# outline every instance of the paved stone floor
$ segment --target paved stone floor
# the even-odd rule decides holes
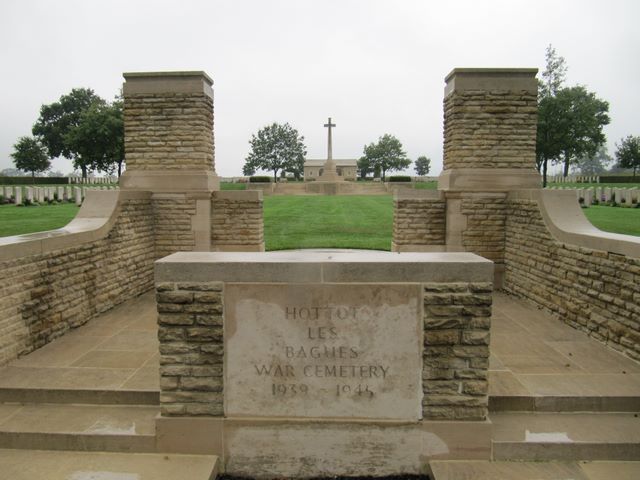
[[[494,297],[491,336],[490,381],[490,396],[541,396],[640,397],[640,363],[630,359],[561,322],[557,319],[520,300],[499,293]]]
[[[494,299],[492,326],[490,373],[490,396],[595,396],[640,397],[640,364],[628,358],[551,317],[532,306],[499,292]],[[0,369],[0,388],[37,388],[135,390],[157,391],[159,387],[158,372],[158,345],[154,298],[151,292],[129,301],[40,349]]]
[[[620,461],[640,459],[640,420],[634,412],[640,411],[640,364],[573,329],[526,303],[498,292],[494,298],[490,367],[491,419],[493,423],[492,455],[494,459],[526,460],[505,462],[432,462],[436,479],[577,479],[592,480],[640,478],[640,462]],[[0,468],[28,474],[11,478],[34,478],[33,471],[50,471],[50,465],[86,465],[87,476],[69,477],[71,471],[64,467],[48,478],[89,478],[105,462],[123,462],[121,471],[135,471],[125,457],[75,452],[95,443],[93,449],[117,451],[136,444],[136,451],[153,452],[155,445],[155,419],[158,409],[158,346],[154,294],[150,292],[120,306],[44,347],[0,369],[0,439],[3,447],[22,450],[0,450]],[[143,464],[137,470],[162,469],[164,457],[142,456]],[[557,462],[553,460],[577,459],[619,460],[615,462]],[[100,401],[102,394],[116,394],[125,402]],[[36,470],[21,469],[27,463]]]
[[[121,390],[138,390],[159,391],[159,359],[154,294],[150,292],[136,299],[127,302],[104,314],[58,339],[0,369],[0,388],[35,388]]]

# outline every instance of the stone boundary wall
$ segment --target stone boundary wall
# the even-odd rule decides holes
[[[223,416],[223,357],[224,353],[223,330],[223,284],[219,282],[161,282],[156,285],[160,348],[160,391],[161,416]]]
[[[491,283],[429,283],[423,285],[424,314],[423,415],[425,419],[438,420],[485,420],[488,413],[488,383],[487,374],[489,363],[489,352],[492,294],[493,287]]]
[[[516,197],[509,200],[506,228],[505,277],[505,290],[519,297],[524,298],[560,317],[563,321],[635,359],[640,360],[640,255],[633,256],[620,252],[614,253],[616,240],[605,237],[624,237],[601,232],[601,237],[589,236],[593,244],[599,244],[600,248],[580,246],[580,239],[571,243],[558,241],[552,234],[543,214],[544,210],[537,200]],[[567,220],[566,224],[575,223],[575,216]],[[635,251],[640,251],[640,242],[636,243]],[[627,245],[622,248],[633,249]]]
[[[112,307],[153,288],[153,263],[155,259],[152,209],[149,194],[134,194],[124,198],[117,191],[90,192],[76,219],[62,229],[50,232],[2,238],[0,244],[0,269],[3,273],[3,281],[0,285],[0,365],[4,365],[19,356],[33,351]]]
[[[213,193],[211,204],[211,251],[264,251],[264,233],[263,200],[261,191],[219,191]]]
[[[392,247],[393,251],[425,250],[430,246],[432,251],[444,250],[444,246],[446,242],[446,203],[438,192],[427,191],[425,195],[417,195],[413,192],[409,193],[395,193],[394,198],[394,209]]]

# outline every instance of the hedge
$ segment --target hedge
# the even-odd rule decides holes
[[[69,177],[24,177],[4,176],[0,176],[0,185],[38,185],[65,184],[69,184]]]
[[[413,179],[409,176],[402,176],[398,175],[396,176],[390,176],[388,179],[389,182],[411,182],[412,180]]]
[[[640,175],[636,176],[621,176],[623,175],[615,176],[602,176],[602,174],[599,178],[601,183],[640,183]]]
[[[268,183],[272,182],[272,177],[268,176],[253,176],[249,178],[249,182],[252,183]]]

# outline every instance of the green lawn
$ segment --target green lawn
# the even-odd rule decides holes
[[[247,185],[243,183],[242,183],[220,182],[220,190],[226,191],[229,190],[245,190]]]
[[[389,250],[391,245],[393,206],[392,196],[268,196],[264,200],[265,241],[267,250],[306,248],[352,248]],[[60,228],[67,224],[77,213],[79,207],[69,203],[52,205],[24,207],[10,205],[0,205],[0,236],[16,235]],[[640,208],[593,206],[583,210],[589,220],[600,229],[612,232],[640,236]]]
[[[10,204],[0,206],[0,236],[7,236],[23,234],[56,229],[62,227],[71,221],[78,211],[79,207],[72,203],[55,204],[38,206],[20,207]]]
[[[393,201],[391,196],[272,196],[264,198],[265,250],[274,250],[304,248],[345,248],[390,250],[393,218]]]
[[[432,181],[428,182],[415,182],[415,185],[414,183],[416,189],[423,189],[436,190],[437,188],[438,182],[436,181]]]
[[[637,183],[549,183],[546,187],[569,188],[588,188],[596,187],[627,188],[640,188],[640,176]]]
[[[583,210],[590,222],[600,229],[609,232],[640,236],[640,208],[627,208],[617,207],[597,206],[593,205]]]

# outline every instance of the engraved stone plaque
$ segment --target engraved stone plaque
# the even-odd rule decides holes
[[[422,417],[422,310],[420,285],[414,284],[243,284],[226,283],[224,295],[225,376],[224,391],[226,416],[239,416],[416,420]]]

